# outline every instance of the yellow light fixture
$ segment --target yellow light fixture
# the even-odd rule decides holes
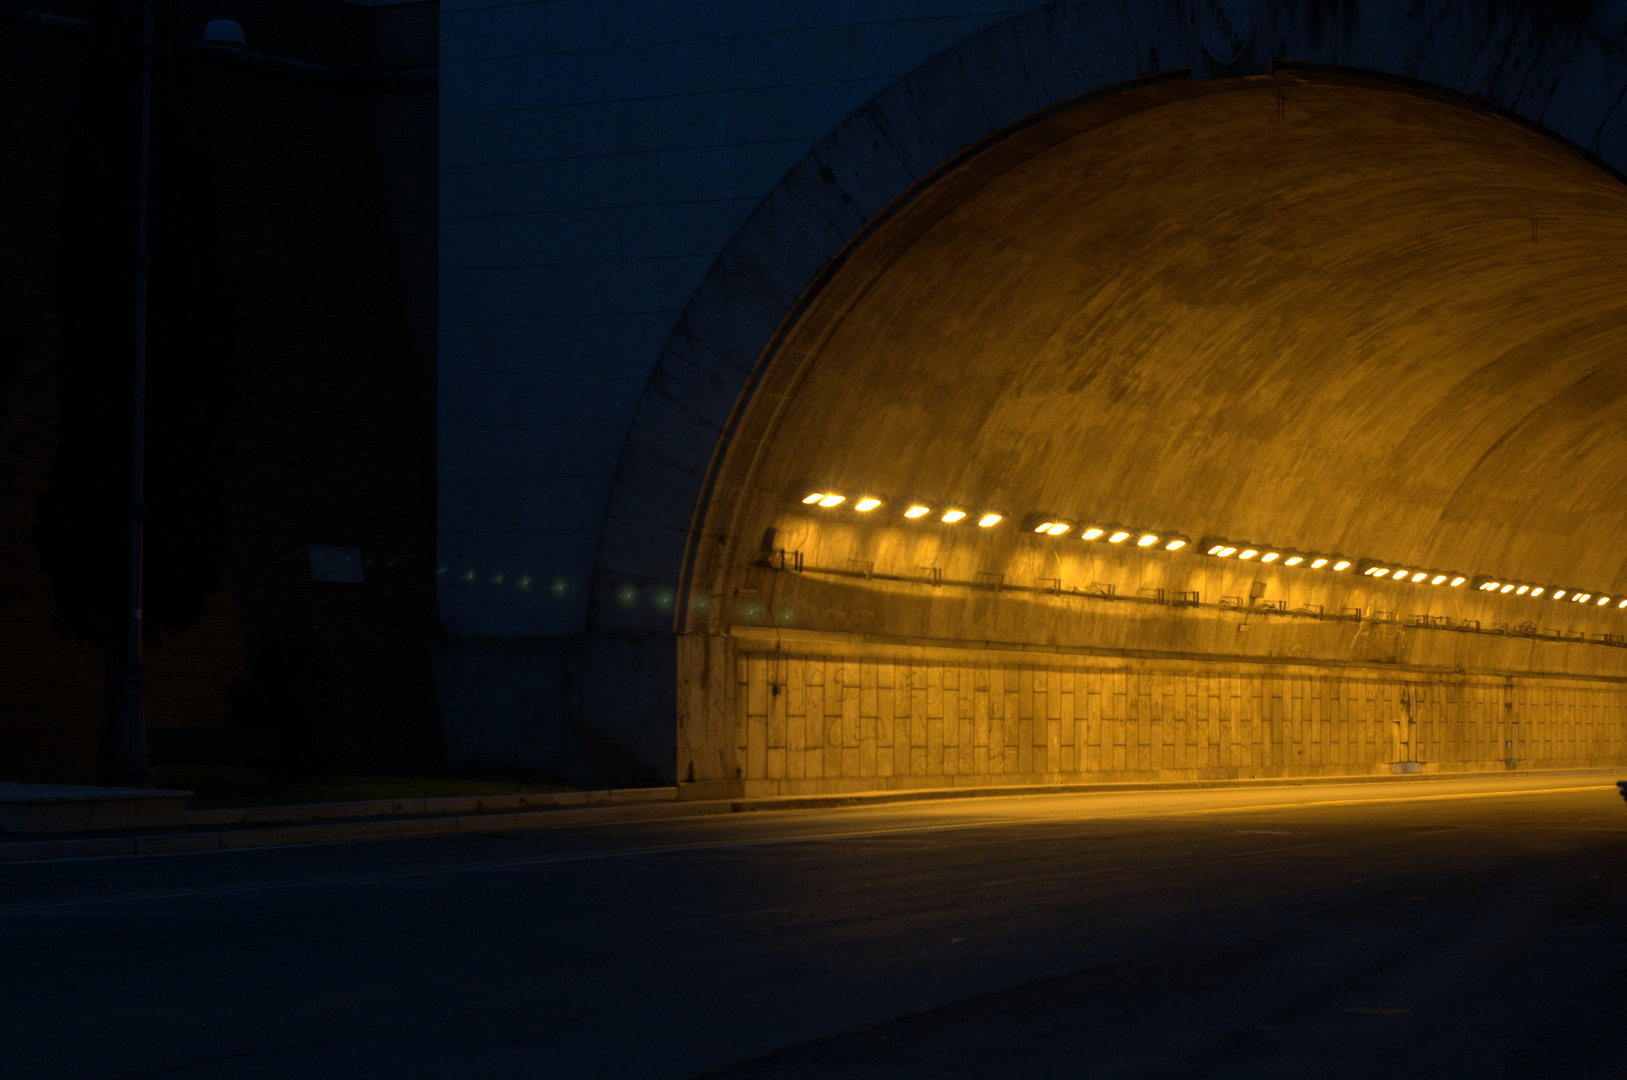
[[[1117,530],[1107,537],[1109,543],[1120,543],[1129,538],[1130,532],[1123,530]]]
[[[828,508],[836,506],[845,501],[845,496],[837,494],[827,494],[822,496],[818,502],[819,506]]]
[[[1627,608],[1627,598],[1622,600],[1618,601],[1617,605],[1618,609],[1623,608]]]
[[[1257,549],[1244,549],[1238,553],[1239,560],[1248,560],[1256,557],[1259,553]]]
[[[861,512],[868,512],[882,505],[881,500],[873,497],[866,497],[861,499],[855,504],[854,509]]]
[[[1221,544],[1217,544],[1210,547],[1206,553],[1212,556],[1219,556],[1226,546]]]
[[[966,517],[966,512],[958,510],[948,510],[941,516],[941,521],[945,523],[954,523],[958,522]]]
[[[1105,530],[1098,527],[1088,527],[1082,534],[1081,538],[1085,540],[1094,540],[1099,538],[1104,534]]]
[[[1514,589],[1514,584],[1504,584],[1497,590],[1501,594],[1507,594]]]
[[[1003,516],[997,513],[984,513],[980,518],[977,523],[980,527],[990,527],[1002,520]],[[1062,531],[1066,531],[1066,526],[1061,526]],[[1054,527],[1052,535],[1056,534]]]
[[[1399,569],[1394,571],[1391,576],[1393,580],[1402,580],[1408,577],[1409,573],[1406,569]]]
[[[1284,560],[1284,564],[1288,566],[1295,566],[1301,564],[1304,560],[1302,556],[1296,555],[1290,555]]]
[[[911,519],[916,519],[924,516],[930,513],[930,507],[924,505],[916,504],[909,507],[905,512],[904,517]]]
[[[1282,555],[1278,552],[1271,551],[1263,554],[1260,558],[1261,563],[1271,563],[1277,561]]]
[[[1432,585],[1440,585],[1447,580],[1447,576],[1444,574],[1437,574],[1432,577],[1431,582]]]
[[[1034,527],[1033,531],[1037,534],[1047,534],[1055,523],[1049,521],[1041,521]]]
[[[1349,568],[1353,564],[1348,560],[1341,560],[1336,561],[1331,570],[1338,571],[1343,571]]]
[[[1596,603],[1600,606],[1607,605],[1610,601],[1610,597],[1606,596],[1600,597]]]
[[[1515,589],[1515,595],[1524,595],[1528,592],[1530,587],[1525,585],[1521,585]]]
[[[1531,591],[1529,595],[1533,598],[1541,597],[1545,590],[1545,587],[1534,587]]]
[[[1581,594],[1574,594],[1573,599],[1575,602],[1584,603],[1591,599],[1591,593],[1583,593]]]
[[[1170,551],[1175,551],[1185,546],[1187,541],[1180,538],[1174,538],[1167,541],[1165,545],[1165,550]]]
[[[1450,582],[1450,587],[1457,587],[1462,585],[1467,581],[1466,577],[1460,575],[1454,577]]]
[[[1160,537],[1157,534],[1147,533],[1140,536],[1137,541],[1137,547],[1149,547],[1157,543]]]
[[[806,496],[801,500],[805,504],[814,504],[819,502],[826,497],[824,492],[815,492]]]
[[[1556,589],[1553,593],[1552,598],[1558,600],[1563,599],[1566,595],[1566,590],[1562,589]]]
[[[1410,581],[1414,583],[1421,582],[1428,576],[1426,572],[1415,572],[1410,576]]]
[[[1049,524],[1045,531],[1048,535],[1057,536],[1065,534],[1071,528],[1067,523],[1061,522]]]
[[[1220,557],[1229,557],[1238,551],[1235,547],[1226,546],[1221,548],[1216,554]]]

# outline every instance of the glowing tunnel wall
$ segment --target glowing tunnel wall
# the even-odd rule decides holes
[[[1025,127],[914,193],[808,294],[773,347],[722,451],[691,554],[679,669],[678,775],[766,792],[1052,781],[1503,769],[1627,762],[1627,610],[1621,610],[1624,450],[1627,188],[1596,165],[1511,120],[1392,86],[1304,73],[1267,79],[1157,84],[1070,109]],[[1483,578],[1543,587],[1542,598],[1475,589]],[[1090,526],[1124,525],[1126,543],[1082,539]],[[813,491],[845,496],[832,507],[803,502]],[[1060,536],[1033,531],[1044,520],[1069,526]],[[1406,577],[1362,575],[1375,562]]]

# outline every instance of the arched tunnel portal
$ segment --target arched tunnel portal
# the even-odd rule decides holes
[[[806,293],[768,351],[717,455],[689,547],[679,654],[678,778],[741,785],[748,794],[1068,781],[1290,776],[1577,766],[1627,761],[1627,581],[1620,544],[1627,470],[1627,190],[1617,176],[1544,134],[1503,116],[1397,83],[1282,71],[1257,79],[1153,81],[1034,119],[981,148],[892,206]]]

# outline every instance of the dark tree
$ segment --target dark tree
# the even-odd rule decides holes
[[[94,5],[87,60],[76,90],[65,155],[56,297],[62,327],[56,345],[59,379],[58,445],[34,533],[42,567],[54,585],[60,629],[81,640],[116,651],[128,587],[126,573],[135,318],[134,296],[140,91],[140,3],[99,0]],[[236,383],[237,301],[221,246],[218,173],[198,104],[196,58],[161,22],[154,60],[149,213],[150,289],[147,362],[145,638],[154,644],[197,623],[207,597],[219,588],[227,534],[222,502],[225,470],[231,451],[229,413]]]

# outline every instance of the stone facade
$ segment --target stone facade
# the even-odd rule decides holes
[[[736,660],[734,763],[748,795],[898,788],[1464,772],[1610,766],[1627,759],[1627,692],[1619,684],[1572,678],[1476,677],[1372,667],[1116,660],[1097,657],[1015,657],[995,651],[799,640],[767,643],[746,633]]]

